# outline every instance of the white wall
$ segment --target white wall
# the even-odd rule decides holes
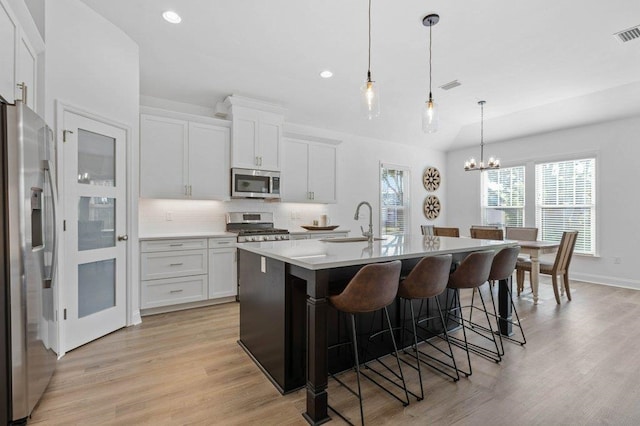
[[[595,154],[597,158],[596,172],[597,186],[597,257],[574,256],[571,267],[571,276],[581,280],[640,289],[640,277],[634,264],[640,256],[640,222],[637,217],[640,209],[638,160],[640,156],[640,117],[626,119],[537,135],[505,142],[485,145],[485,154],[500,157],[503,167],[528,164],[526,179],[526,190],[529,195],[533,194],[535,189],[533,169],[534,162],[569,158],[582,154]],[[472,156],[477,159],[479,155],[479,146],[447,153],[447,199],[449,204],[446,213],[447,225],[460,227],[463,234],[468,234],[468,228],[473,224],[479,224],[481,220],[480,197],[480,172],[465,172],[462,166],[465,160]],[[533,198],[527,195],[526,225],[535,226]],[[615,258],[620,258],[620,264],[614,264]]]
[[[328,214],[331,224],[340,225],[340,229],[351,230],[353,236],[360,232],[359,225],[368,226],[368,209],[363,209],[359,222],[353,219],[357,204],[362,200],[370,201],[374,210],[374,232],[379,235],[379,162],[408,166],[411,170],[411,229],[415,234],[420,232],[419,225],[429,223],[422,214],[422,203],[427,194],[422,184],[422,173],[427,166],[435,166],[445,174],[444,153],[429,148],[426,141],[423,146],[413,146],[371,139],[320,129],[286,123],[284,131],[311,134],[316,137],[342,141],[338,146],[338,204],[320,204],[267,202],[256,200],[234,200],[223,202],[207,201],[157,200],[140,199],[140,236],[165,232],[224,231],[224,214],[228,211],[269,211],[274,213],[276,227],[297,231],[303,231],[300,225],[310,224],[322,214]],[[145,105],[174,110],[179,112],[194,113],[196,107],[144,96],[140,99]],[[436,194],[446,206],[445,188],[441,187]],[[166,221],[166,211],[171,211],[172,221]],[[432,223],[440,223],[444,221],[440,218]]]
[[[79,0],[58,0],[45,2],[45,20],[46,42],[45,65],[45,119],[56,130],[58,151],[61,152],[61,128],[56,128],[56,100],[117,123],[128,129],[128,144],[129,168],[133,163],[137,171],[138,153],[139,80],[139,65],[138,46],[118,28],[100,16]],[[132,215],[127,224],[129,234],[133,237],[128,244],[130,267],[129,283],[136,287],[129,287],[128,324],[140,321],[139,309],[138,266],[137,215]],[[127,176],[133,189],[128,195],[130,207],[137,213],[137,172]],[[60,271],[61,293],[64,292],[64,272]],[[65,204],[64,189],[62,186],[60,197],[62,209]],[[60,265],[64,265],[64,259],[60,259]],[[60,153],[58,159],[61,163]]]

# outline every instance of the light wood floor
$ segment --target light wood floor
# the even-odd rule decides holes
[[[591,424],[640,425],[640,291],[572,282],[573,301],[557,306],[550,285],[542,283],[541,304],[533,307],[530,294],[525,293],[517,302],[529,341],[525,347],[505,342],[506,357],[500,365],[473,356],[473,375],[454,384],[429,370],[423,373],[426,398],[405,408],[371,385],[365,385],[365,414],[368,424],[439,425],[586,425]],[[199,424],[247,425],[304,425],[305,394],[303,390],[282,397],[236,343],[238,336],[238,304],[230,304],[146,317],[141,325],[120,330],[68,353],[60,362],[46,393],[33,414],[30,424],[47,425],[145,424],[162,425]],[[357,401],[331,380],[330,385],[330,403],[339,406],[353,421],[358,422]],[[405,368],[411,387],[417,387],[417,374]],[[337,417],[333,424],[343,424]]]

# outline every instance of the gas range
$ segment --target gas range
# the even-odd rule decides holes
[[[237,243],[247,242],[272,241],[289,240],[289,231],[285,229],[279,229],[274,227],[273,220],[273,213],[265,212],[231,212],[227,214],[227,221],[226,230],[229,232],[234,232],[238,234]]]

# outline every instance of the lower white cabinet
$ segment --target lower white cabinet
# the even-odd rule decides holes
[[[221,248],[209,249],[209,273],[208,292],[209,298],[229,297],[237,295],[237,256],[235,247],[230,247],[226,248]]]
[[[142,240],[141,245],[141,309],[148,309],[235,296],[237,292],[237,275],[235,237],[223,237],[221,238],[208,238],[166,239]]]

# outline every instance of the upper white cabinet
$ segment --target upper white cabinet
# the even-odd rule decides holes
[[[229,147],[230,140],[228,127],[201,122],[149,114],[141,114],[140,123],[140,196],[144,198],[197,199],[228,199],[230,192]]]
[[[336,181],[337,147],[333,145],[294,139],[283,139],[282,200],[289,202],[335,203],[337,198]]]
[[[226,98],[224,104],[232,118],[232,146],[231,163],[232,167],[277,171],[281,170],[281,147],[282,129],[285,110],[278,106],[247,98],[239,97],[235,95]]]
[[[38,54],[44,51],[44,44],[37,31],[28,11],[23,3],[13,2],[19,8],[13,11],[6,0],[0,0],[0,96],[12,104],[16,100],[21,100],[33,110],[38,111],[36,103],[38,68]]]

